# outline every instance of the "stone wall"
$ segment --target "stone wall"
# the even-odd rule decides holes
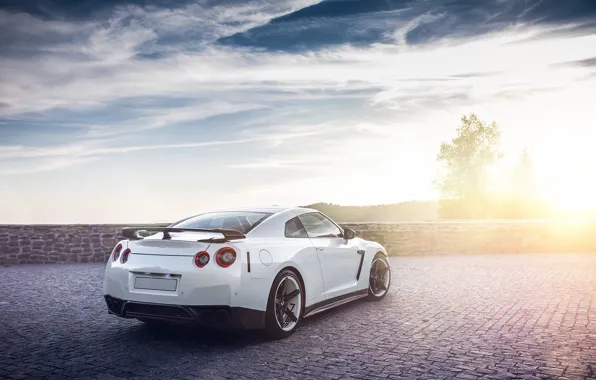
[[[479,221],[467,222],[458,222],[400,223],[384,224],[363,223],[359,224],[347,224],[343,226],[352,228],[357,231],[357,235],[369,240],[374,240],[383,244],[391,255],[444,254],[495,253],[541,253],[564,252],[596,252],[596,221]]]
[[[112,249],[119,238],[120,231],[123,226],[119,225],[0,225],[0,264],[49,263],[81,263],[106,261]]]
[[[391,255],[457,254],[480,253],[514,253],[518,252],[539,253],[562,252],[596,252],[596,221],[551,222],[541,221],[489,221],[483,222],[394,223],[389,224],[371,223],[343,224],[356,230],[358,236],[383,243]],[[36,263],[72,263],[105,262],[117,241],[121,239],[120,232],[123,225],[0,225],[0,265]]]

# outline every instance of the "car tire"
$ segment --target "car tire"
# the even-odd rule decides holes
[[[289,337],[297,328],[302,318],[304,309],[304,292],[302,282],[295,272],[286,268],[280,272],[276,277],[270,291],[265,319],[265,332],[268,338],[276,340]]]
[[[391,270],[389,262],[387,258],[383,253],[380,252],[375,255],[372,262],[369,277],[369,286],[367,299],[371,301],[378,301],[384,298],[389,291],[391,283]]]

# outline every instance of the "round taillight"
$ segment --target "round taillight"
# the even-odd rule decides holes
[[[112,255],[113,261],[117,261],[119,257],[121,249],[122,249],[122,244],[118,244],[114,249]]]
[[[122,254],[121,261],[122,263],[126,263],[128,259],[128,257],[131,251],[128,247]]]
[[[219,266],[224,267],[228,267],[234,263],[236,259],[236,253],[234,249],[228,247],[224,247],[217,251],[216,256],[216,261]]]
[[[198,266],[196,267],[202,268],[206,265],[207,265],[210,260],[210,257],[208,253],[204,251],[200,251],[202,252],[197,253],[194,258],[194,263]]]

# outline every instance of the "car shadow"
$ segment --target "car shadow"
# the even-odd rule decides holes
[[[170,378],[202,375],[208,378],[217,371],[244,371],[238,363],[256,358],[264,362],[278,353],[304,346],[304,339],[308,340],[314,331],[327,331],[334,334],[328,327],[348,315],[359,314],[362,306],[369,309],[361,299],[318,314],[303,320],[301,326],[289,338],[278,340],[269,339],[261,330],[220,330],[195,326],[170,324],[163,326],[152,326],[136,320],[125,320],[103,313],[85,323],[77,323],[69,318],[55,318],[55,324],[40,331],[36,338],[31,326],[23,326],[24,331],[31,331],[29,343],[15,346],[12,351],[14,357],[31,357],[34,363],[42,362],[52,366],[55,375],[65,378],[93,378],[101,373],[109,378],[154,377],[164,370],[172,370]],[[235,364],[226,367],[224,358],[233,358]],[[21,362],[19,366],[33,371],[28,362]],[[43,373],[38,376],[31,374],[30,378],[44,378]],[[47,332],[51,333],[48,338],[43,338]]]
[[[127,330],[124,334],[131,342],[138,341],[146,343],[171,343],[188,347],[199,347],[204,346],[215,348],[240,348],[252,345],[263,343],[268,341],[267,337],[260,331],[256,330],[222,330],[190,325],[174,324],[165,324],[157,326],[153,326],[139,322]]]
[[[266,336],[263,330],[237,330],[215,329],[191,325],[175,324],[167,324],[152,326],[141,322],[131,321],[134,325],[119,331],[120,340],[125,339],[131,344],[171,343],[183,347],[239,348],[269,343],[276,341]],[[364,298],[322,312],[302,320],[293,337],[299,338],[301,327],[313,326],[357,310],[368,303]]]
[[[361,312],[363,307],[374,307],[375,303],[368,301],[365,297],[357,300],[341,305],[306,318],[302,320],[301,325],[303,327],[325,323],[329,320],[337,317],[346,318],[353,313]],[[392,299],[391,294],[387,294],[385,298],[387,300]],[[300,332],[300,326],[296,332]]]

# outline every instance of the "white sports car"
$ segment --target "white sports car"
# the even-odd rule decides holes
[[[125,227],[122,232],[124,238],[114,248],[105,268],[104,295],[109,313],[126,318],[135,318],[144,322],[187,322],[223,328],[264,329],[273,338],[287,337],[294,331],[302,319],[326,310],[363,297],[373,300],[380,300],[387,294],[391,279],[390,268],[385,249],[380,244],[355,237],[354,230],[340,227],[328,217],[314,209],[274,207],[207,213],[187,218],[165,227]]]

